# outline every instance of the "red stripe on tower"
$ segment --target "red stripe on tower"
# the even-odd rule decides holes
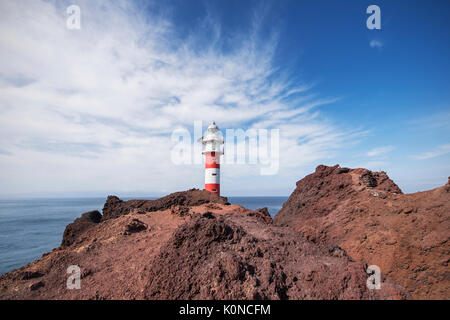
[[[205,168],[220,168],[220,156],[218,157],[216,156],[216,152],[205,153],[206,157]]]
[[[206,190],[212,193],[216,193],[220,195],[220,184],[205,184],[205,190]]]

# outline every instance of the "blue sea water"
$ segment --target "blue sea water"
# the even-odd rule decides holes
[[[282,207],[283,203],[287,201],[288,197],[228,197],[229,203],[241,205],[249,209],[253,210],[265,207],[267,207],[272,218],[276,215],[276,214]]]
[[[76,198],[58,199],[34,199],[0,200],[0,275],[7,272],[20,267],[41,257],[43,253],[48,252],[60,245],[65,227],[84,212],[95,210],[101,211],[106,198]],[[267,207],[272,217],[278,212],[287,197],[227,197],[232,204],[238,204],[250,209],[255,209]]]

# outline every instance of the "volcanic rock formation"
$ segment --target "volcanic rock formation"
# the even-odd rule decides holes
[[[40,259],[21,268],[0,276],[0,299],[400,299],[409,297],[403,288],[384,278],[381,290],[369,290],[366,286],[367,275],[365,262],[355,262],[339,247],[325,243],[315,244],[291,228],[274,226],[266,209],[249,210],[237,205],[230,205],[226,199],[201,190],[191,190],[173,194],[157,200],[142,200],[122,201],[116,197],[108,197],[100,222],[97,213],[87,213],[67,227],[62,245]],[[80,266],[81,272],[81,290],[68,290],[66,286],[68,277],[67,268],[72,265]]]
[[[79,218],[78,218],[72,223],[67,226],[64,232],[62,241],[61,246],[68,246],[75,242],[78,238],[78,237],[84,233],[84,231],[88,229],[101,221],[102,215],[97,210],[85,213]]]
[[[298,181],[295,190],[274,219],[274,225],[292,227],[315,243],[332,243],[341,247],[354,259],[379,266],[383,275],[406,288],[414,299],[448,299],[450,295],[450,274],[448,266],[450,258],[450,181],[445,186],[428,191],[411,194],[403,194],[397,185],[383,172],[372,172],[366,169],[356,169],[342,168],[338,165],[331,167],[320,165],[315,172]]]
[[[115,196],[108,196],[108,197],[103,209],[103,220],[111,219],[134,211],[140,213],[151,212],[168,209],[173,206],[195,206],[211,202],[223,204],[228,204],[227,198],[221,197],[216,194],[196,189],[192,189],[187,191],[173,193],[161,198],[154,200],[135,200],[123,201]]]

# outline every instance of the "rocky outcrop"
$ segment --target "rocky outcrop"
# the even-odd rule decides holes
[[[40,259],[0,277],[0,299],[268,299],[402,299],[408,297],[407,293],[388,279],[383,279],[381,290],[370,290],[366,287],[367,267],[364,262],[355,262],[339,247],[326,244],[315,244],[293,229],[273,226],[267,210],[249,210],[240,206],[228,204],[224,198],[204,196],[203,192],[190,190],[183,194],[171,195],[160,201],[122,201],[117,198],[108,198],[105,213],[110,218],[99,220],[98,214],[86,214],[68,228],[75,237],[67,236],[63,246],[43,255]],[[67,290],[68,266],[79,266],[81,274],[81,290]],[[93,224],[84,229],[84,221],[91,219]]]
[[[108,196],[108,197],[103,209],[103,220],[113,219],[131,212],[134,210],[140,212],[151,212],[169,209],[173,206],[194,206],[206,203],[215,203],[224,204],[228,203],[227,198],[221,197],[216,194],[211,193],[204,190],[193,189],[186,191],[173,193],[161,198],[154,200],[135,200],[123,201],[115,196]]]
[[[149,227],[147,225],[138,219],[134,218],[136,219],[132,219],[131,222],[128,223],[125,228],[124,235],[130,235],[134,233],[140,232],[145,230]]]
[[[345,250],[349,256],[358,261],[364,261],[370,264],[378,265],[385,276],[406,288],[414,298],[447,299],[450,295],[450,276],[448,269],[450,246],[450,197],[448,185],[433,190],[411,194],[403,194],[397,185],[383,172],[372,172],[363,168],[356,169],[342,168],[338,165],[330,167],[321,165],[317,167],[316,171],[297,182],[297,187],[274,219],[274,224],[280,226],[291,226],[315,243],[327,243],[336,244]]]
[[[102,219],[102,215],[97,211],[89,211],[91,212],[84,213],[81,217],[76,219],[73,223],[67,225],[64,232],[62,241],[61,246],[68,246],[76,242],[79,238],[86,230],[99,223]]]
[[[382,290],[367,290],[366,285],[367,276],[365,272],[366,264],[353,262],[347,257],[333,254],[333,249],[325,246],[317,246],[290,230],[283,228],[275,228],[258,220],[229,215],[224,216],[208,213],[196,216],[176,229],[167,243],[161,248],[150,269],[148,276],[149,282],[145,289],[145,297],[149,299],[304,299],[360,299],[401,298],[406,296],[401,289],[385,281]]]
[[[373,190],[379,191],[384,194],[386,192],[402,194],[400,188],[383,172],[378,172],[374,173],[364,169],[356,169],[342,168],[338,165],[330,167],[329,166],[319,165],[316,169],[315,173],[309,175],[297,182],[297,187],[277,215],[275,221],[280,225],[293,225],[300,211],[303,218],[314,218],[325,216],[334,210],[346,199],[355,195],[364,190]]]
[[[269,220],[267,220],[271,222],[272,219],[271,218],[269,211],[267,207],[265,207],[263,208],[257,209],[256,211],[260,212],[264,217],[269,218],[271,219]]]

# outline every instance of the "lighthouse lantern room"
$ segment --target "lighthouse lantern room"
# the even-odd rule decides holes
[[[203,144],[203,149],[202,154],[204,154],[206,159],[205,166],[205,190],[220,195],[220,158],[223,153],[223,148],[224,140],[222,134],[217,126],[214,121],[208,126],[208,127],[204,136],[198,140]]]

